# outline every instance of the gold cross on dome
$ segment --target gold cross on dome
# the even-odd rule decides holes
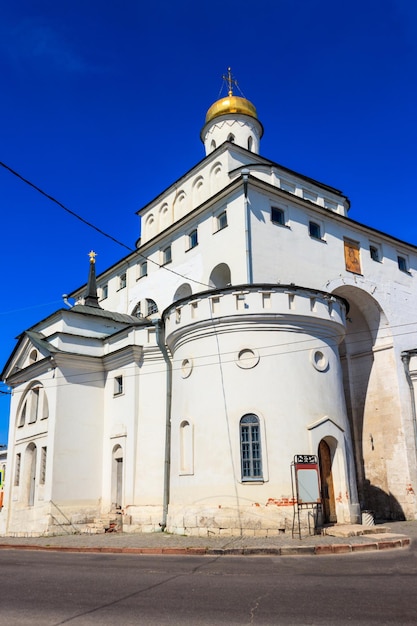
[[[233,85],[237,86],[237,80],[233,78],[233,76],[231,70],[231,66],[226,69],[228,70],[227,75],[223,75],[222,77],[224,81],[228,84],[228,95],[229,97],[233,95]]]
[[[90,263],[95,263],[95,257],[98,255],[92,250],[91,250],[88,255],[90,259]]]

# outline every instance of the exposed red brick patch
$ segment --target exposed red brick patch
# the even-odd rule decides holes
[[[375,543],[352,544],[352,552],[363,551],[369,551],[376,550],[378,549],[378,545],[375,541]]]
[[[351,552],[351,545],[349,544],[333,544],[333,553],[336,554],[347,553]]]
[[[382,541],[378,542],[378,547],[380,550],[397,548],[401,547],[401,540],[392,540],[388,541]]]

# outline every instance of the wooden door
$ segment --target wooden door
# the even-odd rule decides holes
[[[321,486],[321,491],[323,506],[324,523],[332,523],[337,522],[336,510],[334,494],[334,490],[332,472],[332,462],[330,449],[325,440],[320,440],[319,449],[318,453],[319,459]]]

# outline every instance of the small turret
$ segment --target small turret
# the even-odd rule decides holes
[[[222,76],[223,80],[228,87],[228,97],[221,98],[211,105],[207,112],[204,126],[201,132],[201,139],[205,145],[206,155],[210,153],[225,141],[229,141],[259,155],[260,141],[263,134],[263,127],[258,118],[255,106],[248,100],[242,96],[233,95],[233,86],[239,87],[236,81],[233,77],[229,66],[227,75]]]

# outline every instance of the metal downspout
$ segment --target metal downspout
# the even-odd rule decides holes
[[[172,393],[172,364],[165,345],[162,320],[155,320],[153,323],[156,330],[156,342],[164,358],[166,365],[166,399],[165,432],[165,449],[164,472],[163,501],[163,515],[160,523],[161,531],[164,532],[166,528],[169,502],[170,496],[170,476],[171,454],[171,415]]]
[[[245,226],[246,252],[247,278],[248,284],[253,284],[253,270],[252,266],[251,245],[251,236],[250,213],[250,209],[248,199],[248,178],[250,173],[248,169],[242,169],[241,172],[243,181],[244,191]]]

